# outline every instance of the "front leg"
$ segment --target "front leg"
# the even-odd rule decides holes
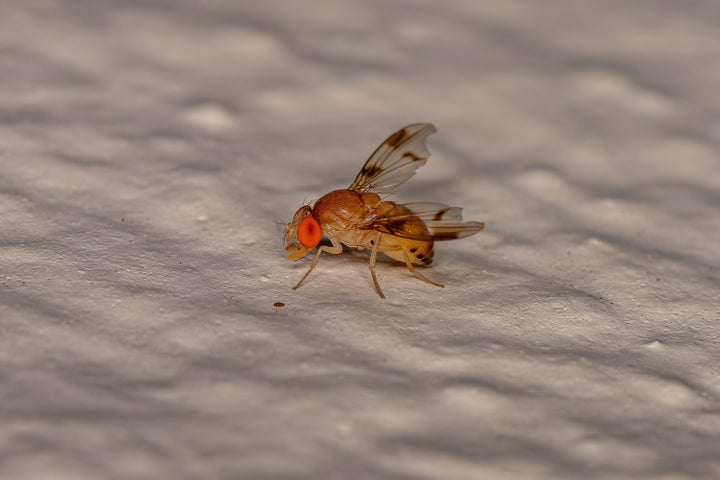
[[[331,254],[338,254],[342,253],[343,249],[341,243],[336,239],[332,237],[328,237],[328,238],[333,246],[328,246],[324,245],[319,247],[317,253],[314,258],[309,269],[297,284],[293,288],[294,290],[299,288],[304,281],[315,267],[318,261],[320,254],[324,251]]]

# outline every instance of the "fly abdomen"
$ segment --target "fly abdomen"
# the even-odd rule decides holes
[[[409,249],[410,254],[413,258],[413,263],[419,263],[425,266],[428,266],[432,264],[434,253],[434,244],[431,242],[425,242],[420,246],[416,246]]]

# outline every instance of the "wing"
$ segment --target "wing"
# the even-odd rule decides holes
[[[426,138],[437,130],[431,123],[419,123],[409,125],[399,130],[385,140],[373,153],[366,162],[348,189],[356,191],[383,194],[391,193],[396,187],[406,181],[414,174],[416,169],[423,165],[431,154],[426,145]]]
[[[385,214],[373,220],[369,228],[403,238],[426,241],[437,241],[457,239],[466,237],[478,232],[484,228],[485,224],[481,222],[462,222],[461,207],[452,207],[439,203],[422,202],[418,203],[397,204]],[[428,233],[418,230],[416,219],[422,220]]]

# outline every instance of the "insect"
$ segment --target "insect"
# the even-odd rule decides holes
[[[321,253],[340,254],[344,245],[361,250],[370,249],[369,267],[375,288],[381,298],[386,298],[377,280],[376,263],[378,253],[382,253],[397,261],[405,263],[409,271],[427,283],[440,287],[445,285],[431,280],[415,269],[416,265],[429,266],[433,259],[435,241],[467,237],[483,229],[484,222],[462,222],[461,208],[426,202],[401,204],[385,200],[380,196],[392,193],[396,187],[412,177],[417,169],[425,163],[431,154],[426,145],[426,138],[437,131],[431,123],[419,123],[406,126],[388,137],[371,155],[348,188],[331,191],[318,199],[313,206],[304,205],[297,210],[285,230],[287,260],[298,260],[320,244],[323,234],[332,244],[319,246],[309,269],[293,289],[299,288],[316,266]]]

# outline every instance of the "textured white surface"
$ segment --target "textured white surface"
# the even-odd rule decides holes
[[[303,2],[26,0],[4,4],[0,17],[0,416],[0,477],[5,478],[491,479],[720,478],[720,16],[715,0],[685,2],[553,0]],[[423,283],[392,263],[378,265],[387,300],[380,301],[372,287],[364,253],[327,256],[300,291],[289,290],[310,262],[286,262],[276,220],[288,220],[301,201],[349,184],[370,152],[394,129],[415,121],[433,121],[440,131],[429,141],[433,157],[396,195],[400,201],[440,201],[464,207],[466,219],[487,221],[487,230],[469,239],[439,245],[430,277],[447,283],[444,291]]]

